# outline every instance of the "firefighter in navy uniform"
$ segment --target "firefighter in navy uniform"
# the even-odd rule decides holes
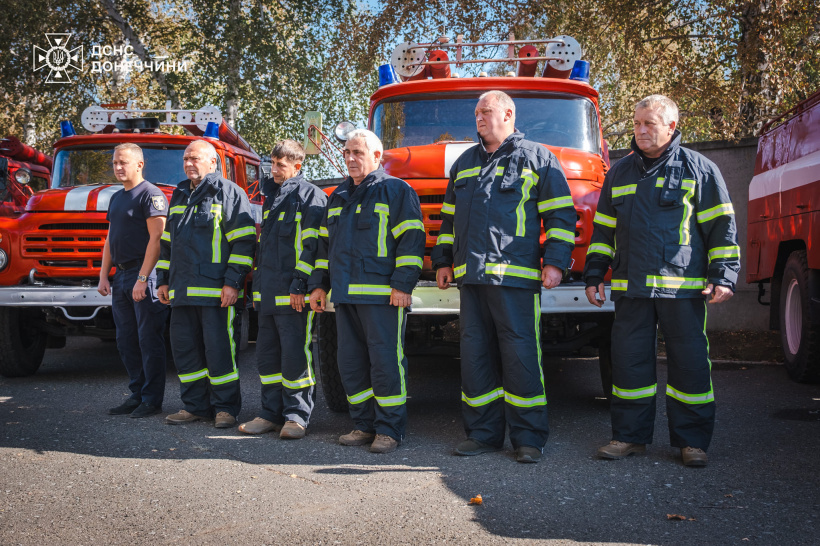
[[[263,179],[262,186],[265,197],[256,268],[253,279],[253,297],[259,323],[256,354],[261,384],[261,415],[251,421],[240,425],[239,431],[250,434],[259,434],[278,430],[282,439],[301,439],[305,434],[314,404],[316,383],[311,352],[311,331],[315,313],[305,303],[308,278],[314,267],[321,221],[324,216],[327,197],[319,188],[305,180],[300,171],[306,155],[302,145],[292,140],[284,140],[276,144],[271,153],[271,178]]]
[[[111,294],[112,300],[112,312],[115,323],[117,347],[129,376],[129,388],[133,394],[124,403],[107,411],[112,415],[128,415],[133,418],[147,417],[161,412],[164,397],[166,374],[166,358],[164,334],[168,308],[158,300],[155,267],[160,254],[160,238],[164,229],[168,208],[163,191],[142,178],[144,159],[142,150],[134,143],[124,143],[114,147],[113,168],[116,178],[123,183],[123,191],[115,193],[111,199],[107,216],[109,231],[104,247],[98,290],[104,296]],[[112,265],[117,266],[112,285],[108,278]]]
[[[632,153],[614,165],[608,173],[601,191],[585,268],[586,291],[589,302],[600,307],[605,299],[603,278],[612,266],[611,292],[616,311],[612,334],[612,441],[598,450],[600,458],[617,459],[645,451],[646,444],[652,443],[656,408],[656,332],[659,325],[668,354],[667,412],[671,445],[680,449],[685,466],[705,466],[714,425],[715,406],[706,333],[706,300],[714,304],[728,300],[733,294],[740,267],[735,218],[728,191],[717,167],[702,155],[680,146],[677,105],[665,96],[655,94],[640,101],[635,107]]]
[[[184,154],[184,170],[189,179],[180,183],[171,198],[168,221],[161,240],[161,256],[157,266],[160,299],[172,308],[170,331],[172,349],[181,384],[180,391],[184,409],[165,418],[167,424],[182,424],[215,417],[215,428],[228,428],[234,425],[241,406],[238,371],[236,365],[233,321],[236,313],[235,306],[245,277],[252,267],[256,238],[256,230],[247,196],[240,187],[216,174],[218,155],[213,146],[205,140],[196,140],[187,147]]]
[[[403,440],[407,421],[405,376],[408,363],[403,351],[407,309],[411,302],[411,293],[421,272],[426,238],[418,196],[406,182],[386,174],[379,164],[383,151],[381,141],[369,130],[352,131],[343,149],[349,176],[331,195],[321,228],[316,266],[308,285],[312,310],[324,311],[328,291],[335,308],[338,339],[338,367],[349,404],[349,410],[356,428],[339,438],[342,445],[370,445],[370,452],[385,453],[394,451]]]
[[[522,133],[515,131],[515,105],[510,97],[501,91],[491,91],[480,96],[475,113],[480,143],[464,152],[453,165],[442,209],[442,225],[432,257],[439,288],[446,289],[455,280],[460,288],[460,324],[463,421],[468,438],[456,447],[455,455],[470,456],[501,449],[507,424],[518,463],[538,463],[548,436],[547,402],[541,360],[540,335],[540,287],[551,288],[559,285],[574,247],[576,214],[566,177],[556,157],[542,145],[524,139]],[[542,221],[547,234],[543,256],[539,245]]]

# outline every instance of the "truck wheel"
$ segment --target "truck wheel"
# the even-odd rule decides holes
[[[22,309],[11,307],[1,307],[0,312],[0,374],[6,377],[22,377],[34,374],[41,365],[48,338],[47,333],[38,329],[34,323],[38,314],[40,313],[39,309]]]
[[[785,367],[790,377],[797,382],[815,382],[820,380],[820,323],[810,317],[810,299],[820,296],[820,286],[817,273],[812,273],[808,268],[806,251],[795,251],[788,257],[782,279],[780,303],[780,324],[781,342],[785,358]]]
[[[335,412],[348,412],[348,405],[346,395],[342,384],[337,362],[337,337],[335,313],[326,312],[319,315],[317,335],[318,341],[318,365],[321,379],[322,391],[328,408]]]

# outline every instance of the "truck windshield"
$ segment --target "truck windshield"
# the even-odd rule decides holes
[[[60,150],[55,157],[51,188],[104,184],[120,184],[113,172],[113,146],[109,148],[68,148]],[[184,148],[155,147],[141,146],[145,162],[143,173],[144,179],[154,184],[176,185],[187,178],[183,169],[183,160]]]
[[[375,107],[371,122],[372,129],[382,141],[385,149],[429,144],[441,141],[476,141],[475,108],[479,94],[439,94],[433,95],[406,96],[387,99]],[[516,105],[516,129],[524,133],[526,139],[553,146],[573,148],[601,155],[600,132],[597,113],[594,105],[589,99],[567,94],[556,94],[510,93]]]

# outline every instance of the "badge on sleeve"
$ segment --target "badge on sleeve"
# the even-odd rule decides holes
[[[152,196],[152,205],[157,211],[161,211],[165,210],[166,202],[164,196]]]

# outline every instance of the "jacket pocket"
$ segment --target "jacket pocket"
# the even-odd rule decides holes
[[[226,269],[228,264],[216,263],[214,264],[200,264],[199,269],[200,275],[201,275],[210,279],[220,280],[224,279]]]
[[[538,240],[534,238],[504,235],[502,235],[500,241],[500,249],[503,253],[525,258],[530,260],[535,259],[539,256],[540,252]]]
[[[388,257],[370,257],[368,258],[363,258],[363,268],[365,272],[385,276],[391,276],[395,268],[395,259]]]
[[[207,227],[211,225],[215,216],[209,212],[198,212],[194,214],[194,227]]]
[[[290,236],[294,232],[296,221],[299,216],[299,203],[292,203],[288,206],[282,221],[279,224],[279,233],[280,237]]]
[[[689,266],[691,259],[692,251],[692,247],[688,245],[668,244],[664,246],[664,260],[670,264],[681,268],[685,268]]]

